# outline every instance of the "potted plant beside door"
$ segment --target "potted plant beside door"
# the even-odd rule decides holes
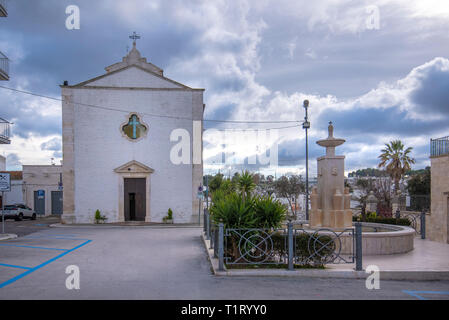
[[[95,222],[96,224],[105,223],[105,221],[107,218],[106,216],[102,216],[100,212],[101,211],[97,209],[95,213]]]
[[[167,214],[168,215],[163,218],[163,222],[169,224],[173,224],[173,213],[171,208],[169,208]]]

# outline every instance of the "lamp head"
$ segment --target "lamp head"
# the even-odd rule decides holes
[[[304,108],[308,108],[309,105],[309,101],[308,100],[304,100],[303,104]]]

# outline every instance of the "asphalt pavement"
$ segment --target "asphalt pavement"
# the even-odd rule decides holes
[[[0,241],[0,299],[204,299],[344,299],[449,299],[449,281],[381,281],[379,290],[368,290],[365,285],[365,280],[267,277],[251,277],[235,278],[213,276],[204,246],[200,237],[201,229],[196,227],[186,228],[103,226],[67,227],[53,228],[35,225],[40,221],[30,221],[30,225],[25,222],[16,224],[15,228],[35,231],[15,239]],[[67,289],[66,280],[73,275],[74,266],[79,270],[80,289]]]

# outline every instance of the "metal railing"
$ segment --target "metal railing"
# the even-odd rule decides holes
[[[356,263],[356,270],[362,270],[362,239],[361,224],[356,223],[356,228],[349,228],[338,231],[327,229],[311,230],[299,228],[294,229],[292,223],[288,223],[287,228],[271,229],[250,228],[246,229],[224,228],[224,224],[214,225],[211,221],[210,213],[205,209],[205,223],[204,230],[206,239],[210,240],[210,249],[214,249],[214,257],[219,259],[219,270],[224,270],[224,266],[241,265],[253,266],[264,265],[274,265],[292,270],[297,266],[305,266],[322,267],[327,264]]]
[[[402,218],[407,220],[410,221],[410,227],[412,227],[417,235],[421,235],[421,239],[426,239],[426,213],[425,211],[419,212],[421,213],[415,212],[408,212],[410,211],[401,212],[399,209],[395,214],[395,218],[398,219]]]
[[[449,136],[430,140],[430,156],[433,157],[444,155],[449,155]]]
[[[0,80],[8,80],[9,78],[9,60],[1,51],[0,53]]]
[[[10,142],[10,124],[8,121],[1,118],[0,119],[0,144],[9,144]]]

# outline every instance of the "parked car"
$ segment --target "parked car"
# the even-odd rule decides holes
[[[25,205],[21,204],[16,204],[12,205],[5,205],[4,210],[4,214],[5,220],[8,219],[15,219],[16,221],[20,221],[26,218],[34,220],[36,219],[36,213],[30,208]]]

